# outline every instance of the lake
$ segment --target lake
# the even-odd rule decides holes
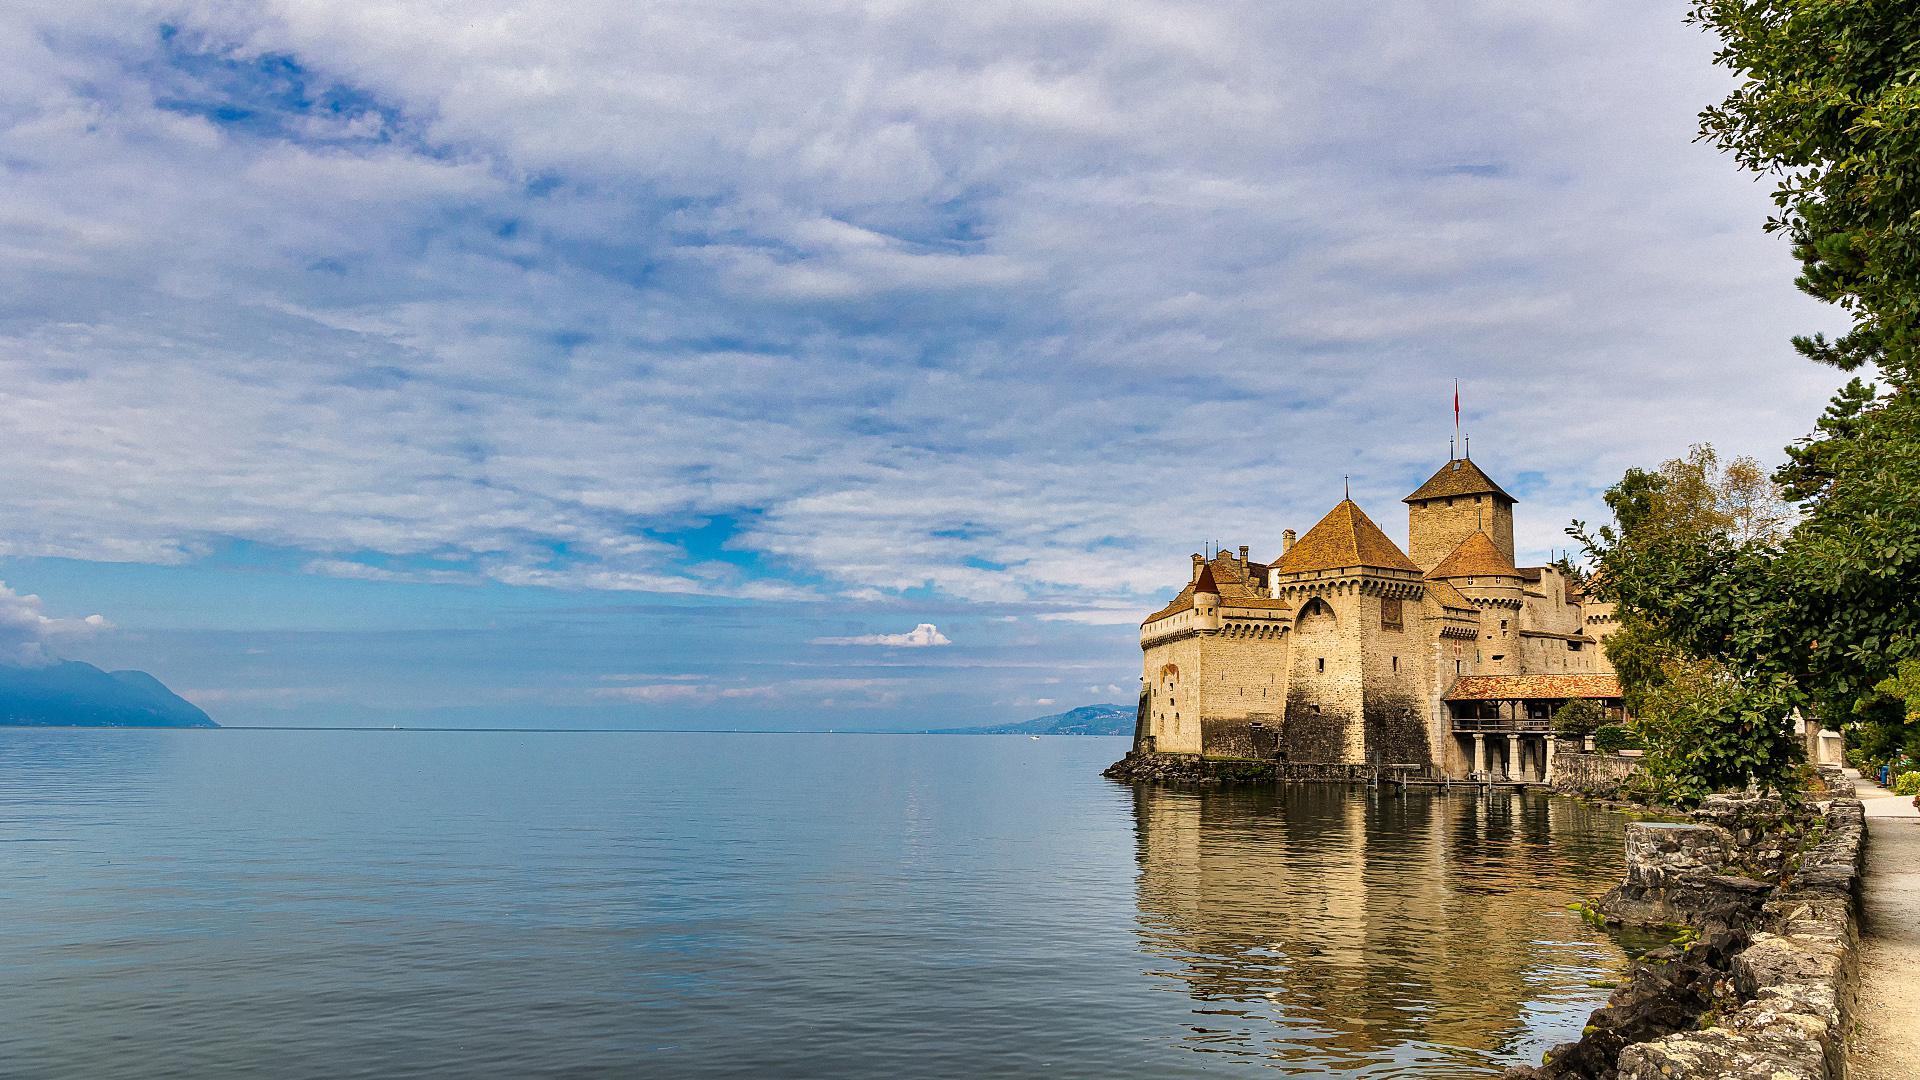
[[[1120,738],[814,734],[0,729],[0,1076],[65,1078],[751,1077],[1490,1076],[1576,1035],[1625,959],[1616,944],[1564,909],[1620,880],[1623,821],[1549,796],[1407,793],[1313,786],[1210,792],[1133,788],[1097,776],[1129,743]]]

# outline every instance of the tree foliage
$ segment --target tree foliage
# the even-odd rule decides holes
[[[1589,538],[1588,556],[1598,566],[1596,592],[1617,602],[1625,628],[1607,650],[1644,721],[1651,755],[1678,754],[1699,777],[1725,779],[1743,769],[1760,782],[1787,785],[1798,740],[1776,738],[1792,708],[1801,708],[1833,724],[1853,720],[1876,724],[1905,721],[1900,709],[1889,714],[1887,685],[1907,659],[1920,656],[1920,395],[1905,390],[1861,404],[1856,389],[1839,395],[1829,413],[1847,418],[1801,447],[1818,455],[1823,477],[1801,504],[1801,519],[1790,531],[1740,540],[1732,528],[1663,528],[1652,518]],[[1704,702],[1714,702],[1749,726],[1724,729],[1756,739],[1749,749],[1727,740],[1710,744],[1703,753],[1726,756],[1727,768],[1665,739],[1699,737],[1687,724]],[[1696,660],[1721,665],[1726,677],[1668,692],[1666,685]],[[1641,486],[1623,489],[1630,515],[1642,505]],[[1712,516],[1690,510],[1666,520],[1707,521]],[[1655,714],[1668,706],[1686,713],[1673,723]]]
[[[1626,704],[1648,752],[1648,776],[1663,797],[1689,802],[1712,790],[1757,782],[1787,790],[1794,785],[1800,752],[1787,720],[1796,702],[1791,681],[1697,640],[1697,611],[1672,604],[1677,592],[1717,578],[1731,562],[1771,559],[1785,539],[1794,514],[1758,461],[1744,456],[1724,465],[1710,444],[1698,445],[1652,472],[1632,468],[1605,496],[1616,520],[1590,537],[1578,521],[1570,532],[1584,540],[1597,570],[1591,591],[1615,602],[1621,628],[1607,638],[1606,653],[1621,681]]]
[[[1608,721],[1609,717],[1605,709],[1591,700],[1575,698],[1565,702],[1552,715],[1552,726],[1554,731],[1563,735],[1583,737],[1591,734]]]
[[[1732,154],[1744,167],[1778,177],[1773,199],[1779,209],[1766,228],[1787,233],[1803,269],[1796,282],[1805,292],[1844,308],[1855,320],[1851,331],[1834,341],[1816,335],[1793,340],[1803,355],[1850,371],[1872,362],[1904,386],[1920,371],[1920,204],[1920,5],[1896,0],[1694,0],[1687,21],[1715,32],[1724,43],[1714,60],[1743,78],[1740,86],[1722,102],[1701,114],[1701,138]]]
[[[1798,747],[1784,720],[1790,708],[1810,710],[1829,724],[1855,721],[1860,744],[1920,747],[1908,729],[1920,692],[1920,4],[1910,0],[1691,0],[1688,20],[1722,39],[1715,61],[1742,79],[1734,93],[1701,114],[1701,136],[1755,172],[1774,176],[1776,213],[1765,227],[1787,234],[1800,265],[1799,288],[1848,312],[1853,327],[1836,341],[1817,335],[1793,339],[1804,356],[1847,370],[1876,365],[1888,391],[1856,378],[1835,397],[1812,435],[1789,448],[1775,488],[1743,460],[1724,470],[1701,448],[1653,473],[1632,469],[1607,495],[1617,523],[1591,534],[1574,523],[1596,575],[1588,591],[1616,602],[1623,627],[1607,645],[1664,783],[1684,797],[1745,778],[1787,787]]]

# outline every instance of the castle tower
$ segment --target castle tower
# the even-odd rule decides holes
[[[1484,532],[1511,565],[1514,559],[1513,508],[1515,501],[1469,459],[1453,459],[1412,494],[1402,500],[1409,505],[1409,555],[1422,571],[1431,571],[1475,532]]]
[[[1422,639],[1420,623],[1407,612],[1417,609],[1425,588],[1419,568],[1350,500],[1344,500],[1269,567],[1272,593],[1298,611],[1290,637],[1284,722],[1279,748],[1292,762],[1426,764],[1436,760],[1429,734],[1427,695],[1432,645]]]
[[[1501,551],[1485,532],[1475,531],[1426,576],[1431,580],[1443,580],[1469,599],[1482,614],[1483,633],[1475,641],[1473,673],[1485,675],[1518,675],[1526,673],[1518,633],[1525,605],[1526,579],[1505,552]]]

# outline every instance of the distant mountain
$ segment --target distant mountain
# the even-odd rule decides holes
[[[105,671],[84,662],[66,661],[42,668],[0,667],[0,725],[136,727],[218,727],[205,712],[173,693],[158,680],[143,671]]]
[[[976,728],[948,729],[933,733],[954,734],[1108,735],[1133,735],[1136,721],[1136,708],[1108,704],[1086,706],[1020,723]]]

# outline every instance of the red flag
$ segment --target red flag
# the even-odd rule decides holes
[[[1456,377],[1455,382],[1454,405],[1456,426],[1455,455],[1459,454],[1458,445],[1460,422],[1460,411],[1458,387],[1458,381]]]

